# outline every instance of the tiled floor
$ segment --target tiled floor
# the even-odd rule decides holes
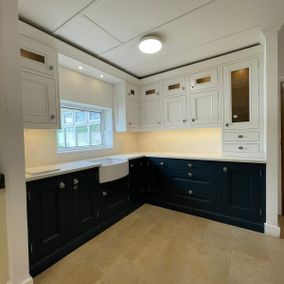
[[[244,284],[255,283],[259,284],[278,283],[284,283],[284,240],[264,236],[264,235],[201,218],[148,205],[144,205],[140,208],[57,263],[34,279],[35,283],[54,284],[91,284],[95,283],[124,284],[152,283],[157,284],[197,283],[203,284],[210,283],[217,284],[228,283],[232,284],[239,283]]]

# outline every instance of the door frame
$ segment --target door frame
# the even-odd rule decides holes
[[[279,195],[280,202],[279,203],[279,215],[284,215],[284,152],[282,149],[282,139],[284,145],[284,76],[281,76],[279,79],[279,83],[280,103],[280,117],[281,127],[280,129],[281,145],[280,147],[281,153],[280,174],[281,184]],[[283,93],[282,91],[283,88]]]

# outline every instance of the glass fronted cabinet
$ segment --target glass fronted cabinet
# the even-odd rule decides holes
[[[259,81],[258,58],[228,65],[224,67],[224,129],[235,129],[258,128],[259,108]]]

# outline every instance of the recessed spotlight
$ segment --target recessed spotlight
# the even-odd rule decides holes
[[[152,54],[156,53],[160,51],[162,47],[162,43],[159,37],[155,36],[147,36],[142,38],[139,44],[139,48],[141,52],[148,54]]]
[[[81,70],[84,68],[82,66],[78,66],[78,69]]]
[[[100,78],[104,78],[104,75],[102,74],[101,73]]]

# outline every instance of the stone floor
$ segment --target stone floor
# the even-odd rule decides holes
[[[261,234],[201,218],[149,205],[144,205],[134,212],[63,259],[35,278],[35,284],[91,284],[95,283],[122,284],[137,284],[142,283],[165,284],[188,283],[193,284],[197,283],[203,284],[210,283],[217,284],[228,283],[232,284],[237,283],[245,284],[254,283],[260,284],[277,283],[284,283],[284,240],[268,237]]]

